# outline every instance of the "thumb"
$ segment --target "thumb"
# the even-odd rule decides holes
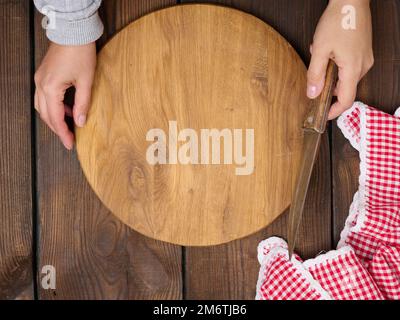
[[[75,101],[73,109],[73,117],[75,122],[78,127],[83,127],[86,123],[87,118],[87,114],[89,109],[91,97],[91,84],[86,83],[76,84]]]
[[[316,50],[316,48],[313,48],[313,53],[307,75],[307,96],[311,99],[318,97],[321,93],[323,89],[325,81],[326,71],[329,60],[329,54],[325,54]]]

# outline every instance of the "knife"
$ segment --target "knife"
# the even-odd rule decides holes
[[[291,258],[296,244],[296,240],[300,225],[303,213],[304,205],[315,161],[317,157],[321,141],[322,136],[326,129],[328,115],[337,78],[337,68],[334,62],[330,59],[327,69],[326,78],[324,88],[319,97],[310,101],[310,112],[306,118],[303,126],[304,134],[302,150],[302,156],[298,175],[292,199],[289,216],[288,233],[289,260]]]

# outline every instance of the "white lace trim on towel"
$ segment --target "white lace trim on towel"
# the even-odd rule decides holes
[[[349,140],[353,147],[359,151],[360,161],[359,189],[354,198],[350,208],[350,212],[345,224],[345,227],[341,234],[340,240],[337,248],[341,248],[345,246],[350,232],[357,232],[361,230],[364,225],[366,216],[366,204],[368,193],[366,188],[367,170],[367,156],[368,146],[366,121],[368,106],[360,102],[356,102],[352,107],[343,114],[342,114],[338,120],[338,125],[345,137]],[[360,143],[358,144],[345,128],[347,115],[351,114],[356,107],[360,110]],[[355,225],[353,224],[356,216],[357,220]]]
[[[276,256],[281,256],[289,258],[287,247],[287,243],[282,239],[277,237],[273,237],[268,239],[261,242],[258,247],[258,259],[261,265],[260,272],[258,279],[257,286],[257,293],[256,300],[261,300],[261,287],[265,278],[265,274],[268,268],[273,262]],[[311,288],[320,294],[322,299],[327,300],[332,300],[332,299],[328,292],[324,290],[320,284],[313,278],[309,271],[305,269],[305,268],[301,262],[297,260],[295,256],[292,256],[291,261],[297,270],[299,275],[303,276],[310,284]],[[268,251],[266,254],[263,250],[268,247]]]

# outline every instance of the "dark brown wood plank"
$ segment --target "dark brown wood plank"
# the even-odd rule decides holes
[[[0,152],[1,156],[0,161],[0,299],[33,299],[32,244],[32,188],[31,113],[31,63],[30,59],[31,47],[29,27],[30,21],[29,13],[31,5],[26,1],[8,1],[0,0],[0,7],[0,117]]]
[[[363,81],[359,84],[358,99],[363,102],[376,107],[388,113],[393,113],[400,104],[400,2],[395,0],[384,0],[386,1],[372,0],[371,5],[373,20],[375,65]],[[359,171],[359,156],[357,151],[353,149],[347,139],[345,139],[337,125],[333,127],[332,144],[333,173],[334,235],[334,243],[336,244],[340,237],[340,233],[343,228],[353,196],[358,187]]]
[[[191,299],[254,299],[259,267],[257,259],[257,246],[260,241],[272,235],[286,237],[287,221],[287,212],[269,227],[253,236],[221,246],[205,248],[187,248],[185,254],[186,265],[185,270],[185,297]],[[307,63],[310,59],[309,50],[315,27],[326,5],[326,1],[307,0],[297,1],[286,0],[282,1],[266,0],[218,0],[208,2],[232,6],[250,13],[264,20],[280,32],[293,46]],[[325,134],[322,146],[321,152],[314,171],[308,197],[306,202],[304,218],[301,229],[298,242],[298,252],[305,258],[313,256],[323,250],[329,250],[331,246],[331,200],[330,157],[328,138]]]
[[[146,238],[131,230],[115,218],[101,203],[90,188],[81,171],[75,152],[68,153],[47,127],[37,118],[38,181],[40,220],[40,240],[38,245],[40,249],[39,271],[43,265],[52,265],[56,267],[57,275],[57,290],[39,290],[39,298],[44,299],[180,299],[182,294],[181,248]],[[101,40],[102,44],[113,34],[131,21],[143,14],[173,3],[169,0],[159,0],[111,1],[104,1],[101,11],[107,31]],[[47,46],[43,31],[40,26],[41,15],[37,14],[35,23],[36,47],[36,66],[38,66]]]

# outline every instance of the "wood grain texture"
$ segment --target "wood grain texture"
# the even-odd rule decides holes
[[[293,187],[300,163],[302,140],[302,124],[309,110],[308,100],[305,96],[306,68],[296,53],[279,34],[259,19],[237,10],[213,5],[196,4],[179,6],[153,13],[131,24],[112,39],[99,54],[97,71],[88,123],[83,129],[77,129],[77,148],[82,167],[92,187],[110,210],[125,223],[141,233],[153,238],[180,245],[201,246],[221,244],[253,234],[272,222],[289,206]],[[169,151],[168,163],[149,164],[148,150],[154,142],[147,139],[148,132],[155,129],[164,131],[165,152]],[[184,164],[173,159],[189,141],[197,145],[191,150],[195,163]],[[176,142],[176,147],[172,147],[171,121],[175,122],[176,140],[181,130],[188,128],[196,135]],[[237,172],[246,166],[238,162],[235,152],[239,141],[240,154],[245,150],[249,165],[244,175]],[[218,144],[208,136],[206,144],[203,138],[203,130],[215,129],[218,136],[225,130],[225,137],[217,136]],[[204,148],[212,151],[207,162],[203,163]],[[219,160],[215,163],[210,162],[216,146]],[[247,140],[247,130],[253,130],[252,143]],[[240,140],[232,133],[240,129]]]
[[[46,232],[36,245],[41,253],[40,258],[44,264],[56,261],[61,267],[59,276],[60,284],[56,292],[39,291],[40,298],[112,298],[118,296],[125,299],[156,298],[180,298],[182,285],[180,265],[181,259],[180,249],[145,238],[124,227],[105,210],[86,184],[78,166],[76,156],[66,156],[57,140],[38,120],[38,159],[41,165],[39,170],[42,232]],[[31,106],[29,52],[29,34],[28,9],[30,0],[0,0],[0,35],[2,46],[0,50],[0,114],[1,120],[0,205],[0,299],[32,299],[31,251],[32,223],[31,174],[29,116]],[[204,298],[227,299],[234,298],[253,299],[259,267],[255,249],[260,240],[272,235],[286,236],[287,217],[286,213],[268,228],[251,237],[225,245],[207,248],[186,248],[185,297],[196,299]],[[400,71],[399,0],[372,0],[374,35],[375,66],[359,86],[359,99],[390,113],[400,104]],[[307,62],[309,58],[308,51],[315,25],[326,1],[308,0],[226,0],[216,2],[238,7],[262,18],[281,32]],[[358,181],[358,156],[334,126],[333,136],[334,222],[335,244],[342,229]],[[321,212],[320,216],[306,214],[302,237],[303,241],[300,252],[309,257],[329,246],[327,230],[329,223],[325,215],[327,204],[325,195],[329,190],[323,180],[326,175],[325,161],[328,145],[327,141],[313,176],[313,190],[308,199],[308,212]],[[122,1],[104,0],[101,11],[107,31],[100,42],[100,46],[118,30],[139,16],[173,3],[165,0]],[[36,16],[36,66],[39,63],[47,45],[39,25],[40,16]],[[127,276],[122,280],[124,271]]]
[[[259,266],[256,255],[257,246],[260,241],[270,236],[275,235],[286,238],[287,222],[287,212],[269,227],[253,236],[221,246],[205,248],[186,248],[185,253],[186,266],[185,271],[185,297],[189,299],[205,299],[209,298],[230,299],[254,299],[256,282],[258,276]],[[309,62],[309,48],[316,25],[326,5],[326,1],[305,0],[293,1],[256,0],[252,1],[242,0],[228,0],[224,1],[207,1],[231,6],[248,12],[262,19],[279,31],[291,44],[305,61]],[[314,256],[322,250],[329,250],[331,246],[331,202],[330,155],[328,135],[324,134],[319,157],[315,166],[311,181],[311,185],[305,206],[304,217],[299,236],[297,251],[305,258]],[[209,283],[213,284],[211,290]]]
[[[373,21],[374,45],[375,64],[373,68],[362,81],[359,86],[358,95],[358,99],[363,102],[389,113],[393,113],[400,104],[400,1],[392,0],[381,1],[377,0],[371,0],[371,6]],[[333,226],[334,234],[334,244],[338,241],[354,195],[358,187],[359,171],[359,154],[344,137],[336,124],[333,129],[332,141],[333,173],[333,196],[334,222]]]
[[[31,115],[31,75],[29,25],[30,21],[29,16],[30,3],[25,1],[2,1],[0,3],[0,123],[0,156],[0,295],[0,299],[33,299],[32,246],[32,180],[31,127],[30,123]]]
[[[79,165],[75,152],[68,153],[43,122],[37,119],[37,138],[38,196],[40,220],[39,257],[39,272],[44,265],[55,265],[57,273],[57,290],[39,290],[39,299],[178,299],[182,296],[181,248],[146,238],[131,230],[116,219],[101,203],[87,184]],[[117,30],[121,28],[142,14],[172,3],[172,1],[150,1],[146,0],[124,1],[104,1],[105,8],[101,9],[106,28],[103,42]],[[41,16],[37,14],[35,24],[36,66],[38,66],[47,47],[47,42],[40,26]]]

